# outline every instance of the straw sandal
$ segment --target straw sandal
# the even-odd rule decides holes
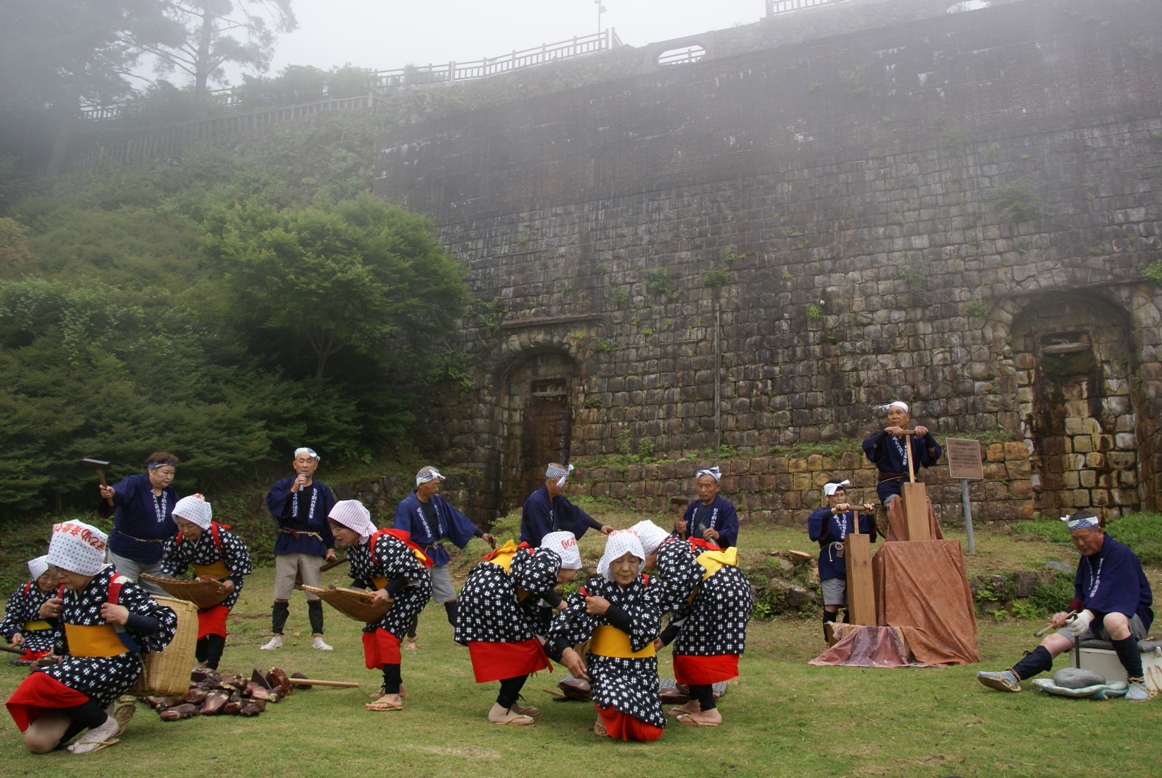
[[[120,742],[118,738],[110,738],[102,741],[79,742],[69,746],[68,747],[69,752],[75,755],[82,755],[94,753],[116,744]],[[80,749],[85,746],[84,750]]]
[[[609,735],[606,727],[599,718],[595,723],[593,729],[594,734],[598,736],[604,737],[608,737]]]
[[[386,695],[375,702],[365,704],[365,708],[370,711],[381,712],[399,711],[403,709],[402,702],[386,701],[385,698],[389,695]]]
[[[718,726],[720,723],[699,721],[695,719],[689,714],[684,713],[676,716],[676,721],[682,724],[694,725],[711,727]]]
[[[130,703],[125,705],[117,706],[114,711],[113,716],[118,725],[118,730],[115,735],[119,737],[125,732],[129,723],[134,717],[136,710],[135,706]]]

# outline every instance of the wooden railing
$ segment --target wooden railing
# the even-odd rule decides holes
[[[767,16],[773,16],[791,12],[806,8],[834,4],[841,2],[846,2],[849,0],[766,0]]]
[[[384,95],[399,88],[450,83],[481,78],[514,70],[619,47],[622,44],[614,29],[610,28],[601,32],[494,57],[470,62],[452,62],[419,66],[411,65],[395,69],[374,72],[376,93]],[[85,119],[104,120],[131,116],[143,108],[139,100],[106,106],[91,106],[81,109]],[[209,91],[211,104],[217,108],[233,108],[246,107],[242,97],[233,87]]]

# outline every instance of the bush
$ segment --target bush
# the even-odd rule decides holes
[[[1154,512],[1144,512],[1121,517],[1109,523],[1107,530],[1110,536],[1129,546],[1143,564],[1162,564],[1162,514]],[[1012,525],[1013,533],[1037,535],[1053,542],[1070,543],[1070,535],[1065,523],[1058,520],[1040,519],[1032,521],[1017,522]]]

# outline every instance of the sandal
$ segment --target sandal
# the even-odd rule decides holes
[[[609,736],[608,732],[606,727],[601,720],[597,720],[594,725],[593,730],[594,734],[598,736],[607,737]]]
[[[702,726],[719,726],[718,723],[705,722],[694,719],[690,714],[683,713],[676,716],[676,721],[682,724],[686,724]]]
[[[134,705],[130,704],[117,706],[114,711],[113,716],[118,725],[118,730],[115,735],[119,737],[125,732],[129,723],[135,715],[136,709]]]
[[[526,726],[534,724],[535,720],[530,716],[517,714],[498,721],[491,721],[494,725],[509,726]]]
[[[78,742],[67,747],[68,751],[73,754],[78,755],[90,754],[119,743],[119,738],[110,738],[100,741]]]
[[[374,703],[365,703],[365,709],[378,712],[398,711],[404,709],[401,704],[392,703],[374,702]]]

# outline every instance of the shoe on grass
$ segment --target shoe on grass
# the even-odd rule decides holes
[[[1001,672],[978,672],[977,677],[978,681],[986,686],[1000,691],[1015,692],[1020,692],[1021,688],[1019,684],[1020,679],[1010,670],[1006,670]]]
[[[333,647],[325,642],[321,635],[315,635],[313,639],[312,647],[317,650],[332,651]]]

